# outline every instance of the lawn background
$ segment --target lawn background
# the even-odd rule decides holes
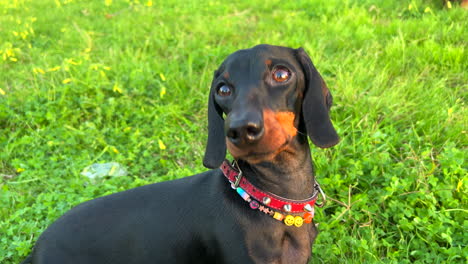
[[[28,254],[39,235],[48,225],[70,208],[89,199],[143,185],[187,176],[206,170],[201,164],[206,136],[207,93],[212,73],[225,57],[236,50],[264,43],[305,48],[324,78],[335,99],[331,114],[342,140],[335,148],[323,150],[313,147],[312,154],[316,164],[318,179],[330,199],[328,205],[317,213],[320,232],[313,249],[313,263],[464,263],[468,260],[467,167],[467,69],[468,12],[452,2],[451,8],[443,7],[442,1],[372,1],[368,0],[260,1],[158,1],[0,0],[0,263],[17,263]],[[92,181],[79,174],[87,165],[116,161],[128,168],[129,176]]]

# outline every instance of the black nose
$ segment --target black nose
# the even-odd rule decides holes
[[[262,137],[264,133],[263,119],[260,114],[253,113],[249,113],[239,114],[235,114],[231,113],[228,117],[226,124],[226,134],[229,140],[234,144],[238,146],[255,143],[259,141]]]

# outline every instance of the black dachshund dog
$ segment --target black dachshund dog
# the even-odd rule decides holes
[[[307,135],[317,147],[328,148],[338,143],[339,138],[329,117],[332,97],[325,83],[304,50],[268,45],[259,45],[249,49],[236,51],[228,57],[215,72],[209,96],[208,111],[209,126],[207,145],[203,164],[212,170],[186,178],[144,186],[99,198],[80,204],[55,221],[39,238],[31,254],[23,263],[46,264],[88,264],[175,263],[307,263],[311,256],[311,248],[317,233],[313,220],[315,204],[322,189],[316,184]],[[235,159],[232,164],[225,161],[226,148]]]

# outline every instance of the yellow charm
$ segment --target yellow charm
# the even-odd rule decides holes
[[[287,215],[284,220],[284,222],[287,226],[291,226],[295,223],[295,219],[294,216],[288,215]]]
[[[284,215],[280,214],[282,213],[275,212],[273,216],[274,219],[281,221],[284,219]]]
[[[304,221],[302,217],[298,216],[297,215],[294,219],[294,224],[296,227],[300,227],[302,226]]]

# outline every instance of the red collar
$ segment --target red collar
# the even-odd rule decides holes
[[[251,183],[244,177],[242,177],[242,171],[233,167],[226,159],[220,167],[224,174],[231,184],[232,188],[236,190],[243,199],[250,203],[250,207],[253,209],[258,209],[263,212],[270,215],[274,218],[281,221],[284,220],[287,225],[293,225],[286,222],[288,217],[296,219],[295,225],[299,227],[302,225],[302,220],[306,223],[310,223],[314,215],[314,204],[322,208],[323,204],[316,204],[319,192],[321,194],[324,202],[325,202],[325,196],[318,183],[315,181],[314,193],[311,197],[304,200],[292,200],[281,197],[271,193],[260,190]],[[306,213],[303,218],[299,216],[294,217],[290,215],[285,216],[275,211],[279,211],[287,214],[294,213]],[[299,220],[300,225],[296,224]],[[301,220],[296,218],[301,218]]]

